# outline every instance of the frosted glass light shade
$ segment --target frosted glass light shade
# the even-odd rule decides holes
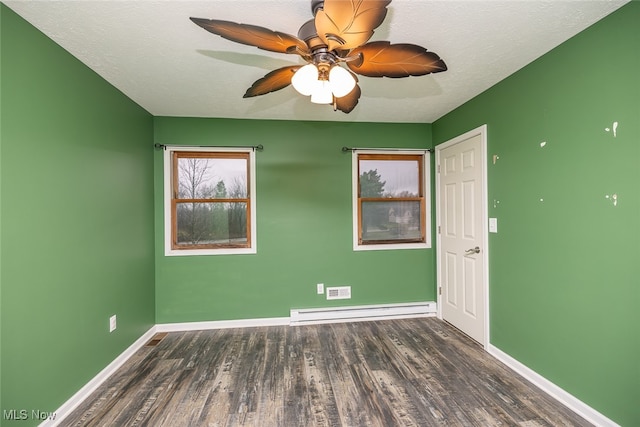
[[[313,64],[307,64],[296,71],[291,79],[291,83],[295,90],[305,96],[311,96],[311,102],[321,104],[332,104],[334,96],[339,98],[346,95],[352,91],[356,84],[354,77],[345,69],[336,65],[332,67],[329,73],[329,80],[320,80],[318,68]]]
[[[329,82],[331,90],[334,96],[338,98],[342,97],[346,95],[352,91],[356,84],[356,82],[352,75],[345,69],[337,65],[332,67],[329,73]]]
[[[311,64],[307,64],[296,71],[291,79],[291,83],[295,90],[304,96],[308,96],[312,95],[314,91],[317,86],[318,80],[318,70],[315,65]]]
[[[329,82],[325,80],[317,81],[318,84],[311,95],[311,102],[318,104],[331,104],[333,101],[333,96]]]

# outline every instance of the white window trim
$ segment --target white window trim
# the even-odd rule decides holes
[[[255,152],[252,148],[206,147],[166,146],[164,152],[164,230],[165,236],[164,240],[165,252],[165,256],[191,256],[214,255],[245,254],[257,254],[256,202],[255,192],[256,186],[255,161]],[[249,153],[249,197],[251,205],[250,214],[250,223],[251,229],[249,247],[245,248],[196,249],[172,249],[171,238],[172,233],[171,214],[171,195],[172,181],[171,183],[172,164],[171,160],[173,152],[177,151],[183,152],[187,151],[198,152],[232,152]]]
[[[430,168],[430,152],[427,150],[352,150],[352,202],[353,234],[353,251],[360,251],[391,250],[417,249],[426,249],[431,248],[431,198],[430,193],[431,189],[429,184],[431,175]],[[424,154],[423,159],[423,183],[425,202],[425,243],[372,244],[364,245],[359,244],[358,227],[358,154],[405,154],[409,155]]]

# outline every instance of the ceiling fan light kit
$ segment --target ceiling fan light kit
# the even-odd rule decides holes
[[[294,73],[291,79],[291,83],[295,90],[305,96],[311,96],[311,102],[325,104],[331,104],[333,101],[333,97],[340,98],[346,95],[352,91],[356,85],[356,81],[352,75],[345,69],[337,65],[332,66],[327,76],[326,71],[321,73],[319,68],[312,64],[307,64]]]
[[[319,80],[315,90],[311,95],[311,102],[317,104],[331,104],[333,101],[333,95],[329,83],[325,80]]]
[[[190,18],[194,23],[208,31],[232,41],[279,53],[297,54],[309,64],[302,66],[287,66],[271,72],[255,82],[246,92],[244,97],[258,96],[282,89],[290,85],[300,94],[311,97],[311,102],[321,104],[332,104],[335,110],[350,113],[358,103],[361,94],[356,74],[369,77],[390,77],[397,78],[423,75],[445,71],[448,67],[438,55],[420,46],[409,44],[392,44],[387,41],[369,41],[375,30],[384,20],[390,0],[311,0],[313,19],[303,24],[298,33],[298,37],[257,26],[226,21],[198,18]],[[347,69],[339,64],[346,63]]]
[[[346,95],[352,91],[356,84],[354,77],[345,69],[339,66],[334,66],[329,73],[329,82],[334,96],[338,98],[342,97]]]
[[[309,96],[313,94],[316,87],[316,82],[319,82],[318,77],[318,69],[312,64],[307,64],[294,73],[291,79],[291,83],[295,90],[301,94],[305,96]]]

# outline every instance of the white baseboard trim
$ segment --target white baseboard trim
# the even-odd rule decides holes
[[[54,412],[55,418],[46,420],[38,426],[40,427],[52,427],[57,426],[92,393],[110,376],[117,371],[120,367],[152,338],[156,331],[155,326],[150,329],[132,344],[122,353],[93,378],[76,393]]]
[[[490,344],[487,349],[490,354],[516,372],[561,403],[596,426],[601,427],[620,427],[619,425],[550,381],[520,362],[496,347]]]
[[[174,323],[156,324],[156,332],[167,332],[188,331],[235,328],[289,325],[289,317],[278,317],[276,318],[264,318],[248,319],[230,320],[214,321],[194,322]]]

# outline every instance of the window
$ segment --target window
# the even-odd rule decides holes
[[[430,247],[429,223],[430,215],[428,206],[429,192],[427,177],[429,173],[428,152],[404,151],[361,151],[355,150],[353,154],[354,250],[403,249],[425,248]]]
[[[254,152],[250,149],[221,149],[165,147],[165,255],[198,255],[244,253],[255,253],[255,207]]]

